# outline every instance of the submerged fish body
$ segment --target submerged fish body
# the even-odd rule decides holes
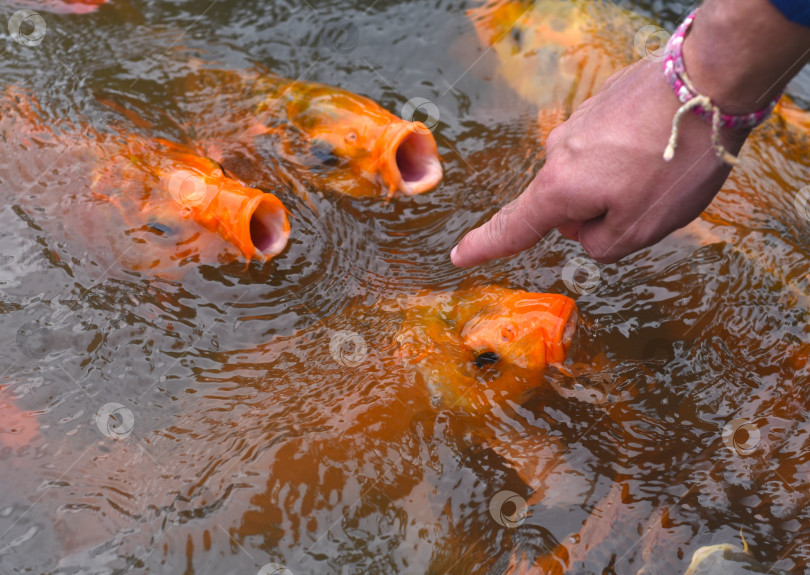
[[[563,295],[533,293],[497,287],[486,287],[445,294],[420,296],[409,302],[406,317],[397,336],[400,360],[424,381],[435,404],[474,413],[487,409],[495,396],[509,398],[536,386],[536,374],[551,363],[559,363],[565,360],[577,324],[577,312],[573,300]]]
[[[78,483],[66,496],[69,502],[88,500],[81,493],[103,494],[98,483],[127,473],[133,489],[126,494],[145,509],[155,505],[179,514],[168,516],[177,522],[162,544],[165,564],[193,565],[198,571],[210,555],[186,555],[189,546],[226,553],[235,545],[261,537],[278,546],[275,532],[268,528],[268,518],[287,512],[289,502],[277,494],[292,485],[301,492],[310,523],[287,528],[292,538],[332,525],[335,512],[353,518],[370,516],[357,502],[357,482],[373,478],[394,483],[397,489],[384,504],[420,533],[427,552],[419,551],[418,572],[439,572],[442,561],[431,556],[430,547],[446,547],[453,533],[446,536],[449,517],[442,495],[444,479],[453,475],[457,456],[453,447],[426,466],[422,452],[434,450],[433,434],[443,434],[461,449],[489,447],[509,463],[531,472],[536,481],[531,486],[545,496],[580,497],[580,492],[572,493],[575,477],[582,477],[566,461],[560,439],[531,427],[506,429],[495,412],[471,421],[464,413],[442,414],[433,409],[413,375],[413,365],[403,365],[393,336],[408,318],[411,303],[429,306],[432,300],[457,306],[467,317],[483,320],[499,311],[498,301],[522,298],[538,313],[541,300],[532,301],[532,294],[499,288],[482,288],[447,294],[414,295],[401,301],[386,300],[355,305],[348,316],[341,312],[291,335],[275,337],[261,346],[212,353],[216,358],[191,386],[215,384],[224,394],[187,394],[176,417],[165,431],[156,431],[147,456],[122,442],[84,468]],[[95,516],[95,507],[84,504],[58,527],[71,566],[133,523],[128,516],[113,513],[107,522],[78,533],[74,526]],[[207,473],[210,461],[220,459],[234,448],[229,405],[250,405],[239,422],[246,434],[239,437],[239,449],[256,449],[256,454],[237,466],[214,466],[202,484],[189,479],[185,487],[175,479],[182,469]],[[383,328],[386,336],[364,345],[362,354],[350,345],[343,356],[340,342],[352,343],[338,336],[372,323]],[[283,442],[273,441],[277,431],[264,425],[295,412],[309,430]],[[259,473],[263,479],[246,483],[242,489],[232,490],[226,486],[245,473]],[[348,512],[320,504],[323,492],[348,504]],[[467,540],[466,521],[455,518],[460,544]],[[137,529],[127,545],[134,546],[151,532]],[[200,457],[201,434],[213,433],[205,442],[205,457]],[[157,468],[151,458],[160,462],[160,472],[150,479],[148,471]],[[474,331],[487,341],[483,326]],[[127,470],[141,456],[144,463]],[[238,394],[230,398],[225,389],[230,388]],[[508,504],[501,517],[509,519]],[[246,402],[245,393],[256,397]],[[522,461],[505,459],[517,455]]]
[[[493,51],[498,61],[498,71],[508,85],[526,101],[536,105],[541,111],[540,120],[544,135],[565,120],[575,108],[596,92],[610,75],[633,60],[632,43],[626,43],[644,22],[642,18],[609,2],[586,0],[539,0],[535,2],[520,0],[493,0],[468,12],[482,46]]]
[[[403,195],[410,196],[429,191],[438,185],[442,177],[442,168],[435,140],[429,128],[419,121],[402,120],[367,98],[340,89],[313,83],[291,81],[256,71],[231,71],[203,70],[189,76],[178,86],[178,97],[185,101],[191,120],[189,130],[202,147],[229,169],[261,187],[269,163],[280,157],[298,169],[295,176],[311,181],[316,188],[358,197]],[[215,90],[218,96],[210,98],[211,90]]]
[[[28,0],[14,0],[13,4],[32,9],[64,14],[87,14],[95,11],[102,5],[107,4],[110,0],[40,0],[35,2]]]
[[[651,42],[635,46],[643,40],[665,40],[666,34],[646,18],[602,0],[491,0],[468,12],[483,47],[491,48],[497,57],[499,74],[510,88],[539,108],[539,127],[544,138],[586,99],[595,93],[610,75],[630,64],[644,52],[653,59],[662,59],[664,46],[653,46]],[[740,217],[740,204],[761,206],[761,212],[770,218],[775,214],[788,222],[796,219],[795,194],[808,184],[805,165],[810,123],[810,114],[784,96],[768,121],[751,134],[741,152],[739,165],[735,168],[711,207],[686,229],[674,232],[674,236],[696,235],[699,246],[723,241],[708,228],[720,222],[728,228],[735,228],[740,235],[750,235],[752,227],[770,228],[770,224],[751,223]],[[788,297],[797,299],[805,309],[809,300],[808,281],[800,266],[762,261],[759,250],[740,250],[730,245],[764,273],[784,284]],[[762,203],[769,195],[771,200],[767,210]],[[643,27],[649,27],[649,35],[642,34]]]
[[[583,102],[597,92],[610,76],[646,54],[650,58],[663,61],[665,34],[654,22],[636,13],[604,0],[489,0],[481,6],[467,11],[482,47],[494,51],[498,62],[498,72],[509,86],[526,101],[538,107],[540,125],[545,135],[562,122]],[[810,115],[784,98],[773,115],[805,134],[810,124]],[[644,34],[644,28],[649,28],[648,34]]]
[[[158,274],[174,274],[186,263],[224,263],[242,258],[255,261],[266,261],[283,251],[289,236],[289,225],[284,207],[274,195],[257,190],[226,174],[215,161],[195,155],[190,148],[160,140],[153,140],[124,129],[102,133],[87,125],[76,126],[43,117],[35,101],[11,90],[0,104],[3,159],[0,169],[13,195],[10,199],[47,227],[58,230],[84,246],[92,254],[111,254],[116,263],[127,269]]]
[[[5,387],[0,386],[0,449],[7,448],[15,450],[27,447],[39,432],[39,425],[33,412],[21,410],[8,395]]]

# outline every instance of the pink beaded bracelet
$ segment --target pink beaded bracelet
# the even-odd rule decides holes
[[[675,114],[671,135],[663,158],[670,162],[677,146],[679,123],[683,115],[689,110],[712,123],[712,143],[719,158],[728,164],[735,165],[739,159],[727,151],[719,141],[719,128],[749,129],[761,124],[772,112],[781,97],[781,93],[765,107],[753,113],[742,115],[724,114],[712,101],[709,97],[700,93],[694,86],[686,72],[682,50],[684,39],[700,9],[695,9],[678,28],[667,43],[664,73],[671,87],[682,105]]]

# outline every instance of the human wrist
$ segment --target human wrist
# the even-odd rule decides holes
[[[790,22],[767,0],[706,0],[683,45],[684,62],[695,87],[710,98],[726,114],[744,114],[760,109],[777,96],[792,77],[799,71],[810,55],[810,29]]]

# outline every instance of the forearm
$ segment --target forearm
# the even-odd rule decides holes
[[[791,22],[767,0],[706,0],[683,46],[685,66],[697,89],[711,97],[724,113],[736,114],[751,112],[762,108],[777,95],[810,58],[810,28]]]

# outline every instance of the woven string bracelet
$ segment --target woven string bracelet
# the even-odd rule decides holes
[[[663,156],[665,161],[670,161],[673,157],[677,144],[680,121],[686,112],[691,111],[712,124],[712,144],[718,157],[724,162],[733,165],[737,164],[738,158],[727,151],[720,142],[719,133],[720,128],[749,129],[761,124],[772,112],[781,96],[781,93],[765,107],[753,113],[742,115],[725,114],[712,101],[709,97],[699,92],[694,86],[686,72],[682,51],[683,41],[700,9],[695,9],[678,28],[667,43],[664,73],[671,87],[682,104],[674,116],[670,138]]]

